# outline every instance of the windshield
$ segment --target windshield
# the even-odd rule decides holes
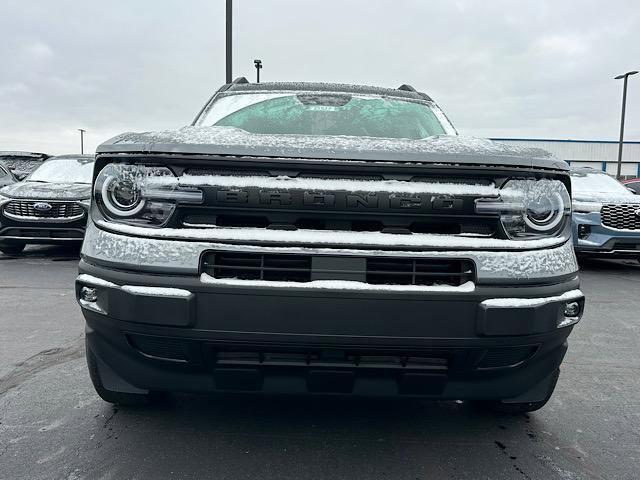
[[[586,172],[575,171],[571,173],[572,188],[575,193],[609,193],[627,195],[631,193],[624,186],[614,179],[606,174],[597,172]]]
[[[90,184],[92,180],[93,166],[94,162],[94,158],[67,158],[63,159],[51,159],[46,161],[31,174],[27,179],[31,181],[36,181],[56,183],[83,183]]]
[[[293,134],[317,136],[337,135],[346,136],[361,136],[391,138],[422,139],[435,135],[450,134],[455,132],[437,106],[426,103],[379,96],[356,95],[337,93],[302,94],[286,93],[271,93],[269,94],[236,94],[223,96],[214,101],[198,122],[198,125],[235,127],[255,134]]]

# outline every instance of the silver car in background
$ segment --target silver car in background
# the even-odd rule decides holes
[[[581,256],[597,256],[640,259],[640,196],[635,195],[623,185],[602,171],[585,167],[571,169],[571,179],[573,194],[573,233],[575,252]]]

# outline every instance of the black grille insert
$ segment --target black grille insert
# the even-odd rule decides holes
[[[472,261],[461,259],[450,259],[446,260],[434,259],[420,259],[385,257],[378,258],[367,258],[367,273],[366,282],[372,284],[428,285],[440,285],[459,286],[474,279],[474,266]]]
[[[505,347],[488,349],[483,356],[478,366],[481,369],[500,368],[519,365],[530,358],[536,353],[538,346],[536,345],[526,345],[528,346]]]
[[[37,201],[11,200],[4,208],[4,212],[9,215],[26,218],[40,218],[57,219],[80,218],[84,215],[84,210],[79,204],[72,202],[57,202]],[[48,205],[48,209],[36,209],[33,205],[40,204],[46,208]]]
[[[288,255],[224,252],[216,252],[205,256],[203,267],[205,272],[211,274],[216,278],[234,278],[248,280],[307,282],[311,280],[311,256]]]
[[[146,356],[162,359],[184,362],[188,361],[187,349],[181,340],[173,338],[149,336],[145,335],[129,334],[127,337],[131,346]]]
[[[275,281],[304,282],[315,280],[352,280],[378,285],[414,285],[433,286],[437,285],[458,286],[475,279],[475,269],[472,261],[465,259],[439,259],[392,257],[339,257],[285,254],[269,254],[246,252],[212,252],[205,255],[202,262],[202,271],[216,278]]]
[[[623,230],[640,230],[640,204],[607,204],[602,207],[601,212],[603,225],[613,228]]]

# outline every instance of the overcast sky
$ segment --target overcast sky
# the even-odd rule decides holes
[[[234,76],[245,75],[254,81],[253,58],[263,59],[262,79],[272,81],[290,80],[358,83],[394,87],[406,82],[429,94],[441,105],[461,133],[482,136],[612,140],[618,137],[622,82],[613,80],[614,75],[640,68],[640,4],[636,1],[537,0],[533,1],[322,0],[234,0]],[[89,152],[106,139],[121,132],[174,128],[190,123],[202,104],[224,81],[224,0],[137,1],[1,0],[0,9],[0,150],[33,150],[59,154],[79,151],[79,128],[86,128],[86,148]],[[629,79],[626,139],[640,141],[640,74]]]

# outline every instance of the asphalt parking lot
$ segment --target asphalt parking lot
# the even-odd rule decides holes
[[[91,387],[84,360],[83,321],[73,293],[78,250],[55,247],[31,247],[20,259],[0,255],[0,479],[252,478],[403,479],[463,478],[476,479],[639,479],[640,475],[640,262],[592,261],[583,263],[582,284],[588,300],[586,314],[574,331],[555,396],[543,410],[529,415],[494,415],[460,402],[390,401],[177,395],[159,405],[144,409],[114,407],[101,401]]]

